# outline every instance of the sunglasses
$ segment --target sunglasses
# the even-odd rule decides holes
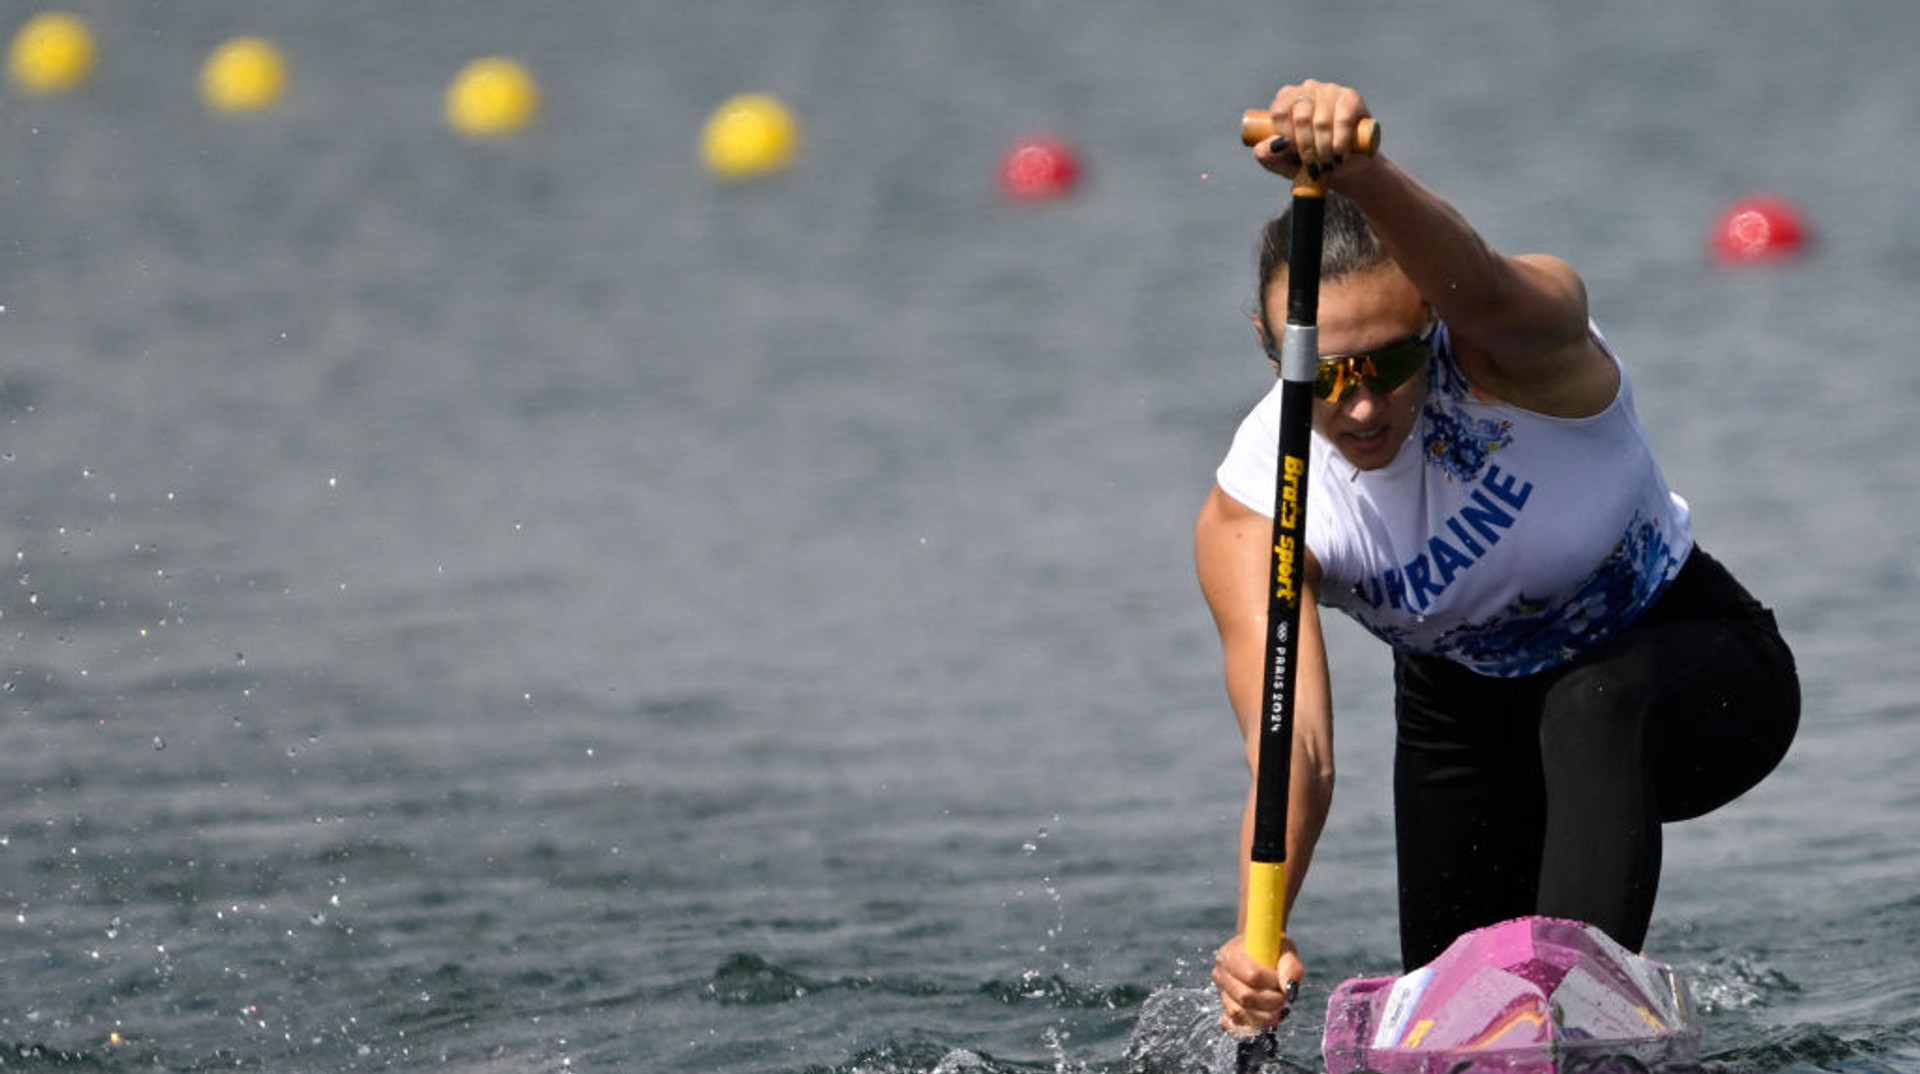
[[[1337,403],[1342,401],[1363,384],[1374,393],[1384,396],[1401,386],[1429,361],[1432,355],[1432,340],[1438,320],[1431,317],[1422,331],[1367,351],[1323,357],[1318,360],[1313,395],[1322,400]],[[1270,359],[1278,362],[1279,356],[1270,343],[1267,348]]]

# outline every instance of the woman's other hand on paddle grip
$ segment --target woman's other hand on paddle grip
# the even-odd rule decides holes
[[[1253,147],[1255,158],[1264,168],[1291,179],[1304,166],[1315,179],[1330,180],[1335,173],[1352,174],[1371,165],[1371,156],[1354,152],[1360,120],[1371,115],[1359,92],[1345,86],[1311,80],[1285,86],[1275,95],[1271,108],[1275,136]]]
[[[1218,949],[1212,977],[1222,1000],[1222,1026],[1235,1036],[1247,1036],[1265,1028],[1276,1025],[1287,1016],[1304,972],[1297,948],[1291,939],[1284,939],[1278,969],[1264,966],[1247,954],[1243,936],[1236,936]]]

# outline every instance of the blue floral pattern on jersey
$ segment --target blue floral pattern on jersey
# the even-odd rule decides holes
[[[1667,536],[1655,521],[1636,514],[1622,540],[1606,558],[1555,611],[1522,596],[1490,620],[1462,625],[1439,638],[1429,651],[1458,661],[1485,674],[1502,677],[1520,677],[1555,666],[1608,637],[1651,605],[1678,564]]]
[[[1492,453],[1510,444],[1512,423],[1505,420],[1472,418],[1459,408],[1459,404],[1470,398],[1471,386],[1454,360],[1449,334],[1444,323],[1437,330],[1434,342],[1435,355],[1431,363],[1432,390],[1423,411],[1424,424],[1421,433],[1424,458],[1453,480],[1469,482],[1477,478]]]
[[[1429,464],[1439,467],[1450,479],[1466,482],[1476,480],[1492,453],[1511,443],[1511,421],[1475,419],[1457,411],[1430,404],[1425,411],[1425,423],[1422,433],[1425,456]]]

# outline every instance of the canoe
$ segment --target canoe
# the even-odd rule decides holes
[[[1328,1074],[1372,1071],[1381,1074],[1465,1074],[1469,1071],[1534,1074],[1639,1070],[1697,1059],[1699,1032],[1684,982],[1669,966],[1628,951],[1597,928],[1576,921],[1527,916],[1467,933],[1429,964],[1403,976],[1349,979],[1330,997],[1322,1050]]]

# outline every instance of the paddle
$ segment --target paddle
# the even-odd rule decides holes
[[[1306,547],[1305,535],[1313,392],[1318,355],[1317,310],[1325,199],[1325,185],[1302,168],[1295,178],[1291,203],[1287,309],[1280,359],[1281,397],[1263,700],[1257,752],[1254,825],[1249,863],[1245,941],[1249,955],[1267,967],[1277,967],[1284,939],[1287,882],[1286,837],[1300,610]],[[1240,1074],[1250,1074],[1278,1054],[1277,1036],[1271,1028],[1238,1043],[1236,1064]],[[1250,147],[1273,136],[1272,115],[1264,111],[1247,111],[1242,120],[1242,141]],[[1381,136],[1377,122],[1362,119],[1354,152],[1372,155]]]

